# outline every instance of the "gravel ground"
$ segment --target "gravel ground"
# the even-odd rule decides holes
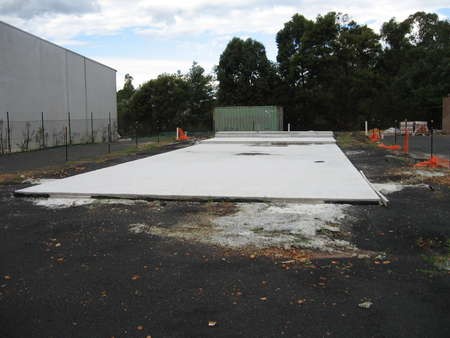
[[[424,177],[411,173],[411,159],[401,155],[394,155],[355,138],[342,146],[354,164],[365,172],[371,181],[379,183],[393,182],[410,185],[403,190],[389,194],[390,207],[363,205],[350,207],[354,220],[348,224],[350,241],[368,254],[355,257],[341,257],[309,251],[299,258],[298,250],[283,248],[271,251],[250,248],[232,249],[200,243],[196,241],[128,231],[130,224],[144,223],[165,228],[175,227],[181,221],[203,214],[226,215],[234,212],[233,205],[222,203],[167,202],[152,201],[132,204],[95,204],[59,209],[52,209],[36,206],[30,200],[12,197],[12,191],[28,184],[0,184],[0,212],[2,216],[0,231],[0,337],[7,337],[328,337],[450,337],[450,274],[436,267],[437,257],[448,255],[450,231],[449,187],[436,183],[433,177]],[[83,168],[67,170],[65,174],[85,171],[135,158],[129,156],[102,163],[83,164]],[[167,151],[174,148],[166,147],[159,151]]]

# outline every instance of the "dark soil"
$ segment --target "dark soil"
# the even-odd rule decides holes
[[[410,188],[389,195],[390,207],[358,206],[354,208],[353,241],[360,248],[384,253],[382,258],[323,259],[313,260],[311,264],[284,264],[271,257],[254,256],[190,242],[143,234],[133,234],[128,231],[129,224],[143,223],[169,227],[188,214],[196,214],[205,210],[205,204],[193,202],[148,202],[132,205],[95,205],[56,209],[50,209],[34,206],[29,200],[12,197],[12,191],[26,185],[6,184],[0,186],[0,331],[0,337],[324,337],[450,337],[450,274],[435,268],[427,257],[442,252],[450,236],[450,190],[445,186],[434,185],[431,190]],[[344,150],[362,151],[348,157],[375,183],[399,179],[391,170],[410,167],[410,159],[394,155],[361,142]],[[126,157],[109,162],[85,164],[82,171],[134,158]],[[368,310],[357,305],[370,300],[373,304]]]

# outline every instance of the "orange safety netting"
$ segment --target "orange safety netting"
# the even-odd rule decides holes
[[[417,163],[416,165],[415,163],[415,167],[429,167],[434,168],[439,167],[450,168],[450,160],[445,159],[437,156],[431,156],[429,160]]]
[[[379,145],[378,143],[378,147],[385,149],[392,150],[401,150],[401,146],[399,145],[385,145],[384,143],[380,143]]]
[[[182,128],[177,128],[177,141],[184,141],[189,140],[189,137],[187,136]]]

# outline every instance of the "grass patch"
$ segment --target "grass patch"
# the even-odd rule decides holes
[[[368,138],[365,136],[363,132],[337,132],[335,133],[336,137],[336,141],[338,145],[342,148],[351,148],[365,146],[375,146],[373,143],[369,142]]]

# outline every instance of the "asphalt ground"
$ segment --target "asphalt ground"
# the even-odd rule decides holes
[[[363,250],[372,250],[384,257],[314,258],[307,262],[282,263],[287,259],[263,255],[259,251],[231,250],[190,241],[147,234],[132,234],[127,227],[134,223],[146,223],[166,227],[172,227],[179,219],[208,210],[220,213],[222,203],[168,202],[151,202],[129,205],[93,205],[56,209],[39,208],[29,200],[12,196],[13,191],[28,184],[6,183],[0,186],[0,212],[2,219],[0,229],[0,337],[324,337],[450,337],[450,274],[436,268],[433,257],[447,254],[450,232],[450,188],[433,178],[421,179],[429,187],[417,189],[413,186],[389,195],[390,207],[364,205],[353,208],[354,221],[351,225],[351,241]],[[403,172],[410,170],[413,162],[408,157],[387,152],[361,140],[353,140],[341,143],[353,163],[374,182],[401,182],[414,179]],[[67,175],[94,169],[135,158],[129,155],[104,162],[84,163],[82,167],[64,170]],[[357,305],[367,301],[374,303],[370,308],[362,308]],[[50,177],[62,176],[59,171],[46,174]],[[167,147],[159,151],[167,151],[174,148]]]
[[[135,148],[135,140],[130,139],[119,142],[110,143],[109,148],[107,143],[83,144],[77,144],[68,146],[67,151],[67,161],[66,158],[66,147],[62,146],[24,152],[20,152],[0,155],[0,173],[11,173],[19,171],[30,170],[64,164],[68,161],[78,161],[88,159],[93,159],[100,156],[106,155],[110,152],[118,152]],[[149,142],[150,140],[157,144],[156,139],[143,138],[138,140],[138,144]]]
[[[413,156],[419,159],[428,159],[430,155],[431,149],[431,136],[409,136],[409,149]],[[433,146],[433,151],[435,155],[438,155],[446,159],[450,159],[450,135],[434,135]],[[395,137],[393,136],[385,136],[382,142],[386,144],[391,145],[395,144]],[[403,145],[403,136],[397,135],[397,142],[396,144]]]

